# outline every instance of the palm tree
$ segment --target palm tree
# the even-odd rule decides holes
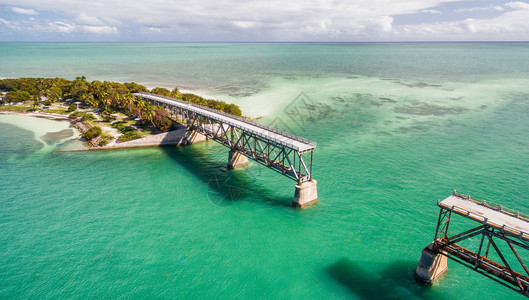
[[[107,96],[103,96],[105,97],[100,98],[100,102],[102,105],[104,109],[105,109],[109,108],[111,104],[111,99]]]
[[[136,108],[140,110],[141,111],[145,107],[146,103],[144,100],[138,98],[135,100],[135,104]]]
[[[55,86],[52,86],[44,92],[45,95],[50,102],[54,102],[58,100],[58,99],[62,97],[62,90],[59,88]]]
[[[98,107],[98,102],[94,97],[92,94],[86,94],[84,98],[83,97],[83,102],[87,105],[91,106],[92,107]]]
[[[92,84],[93,94],[94,92],[95,97],[101,104],[102,108],[106,108],[110,106],[111,102],[111,99],[109,99],[108,84],[107,82],[102,83],[98,81],[94,81]]]
[[[123,96],[122,102],[124,107],[127,111],[128,115],[129,114],[132,112],[132,108],[134,104],[135,100],[134,96],[130,95],[131,94],[127,94]]]
[[[147,102],[146,101],[145,105],[142,110],[142,117],[145,121],[149,121],[153,127],[155,127],[154,122],[154,118],[156,111],[154,106]]]

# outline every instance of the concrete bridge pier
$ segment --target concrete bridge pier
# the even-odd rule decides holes
[[[228,169],[233,169],[244,166],[248,164],[248,157],[244,155],[240,152],[235,150],[230,150],[229,152],[229,156],[228,163],[227,165]]]
[[[423,249],[420,261],[416,269],[415,274],[415,278],[419,283],[427,285],[431,285],[447,272],[447,257],[440,252],[434,250],[434,242],[433,242]]]
[[[295,186],[295,192],[294,199],[292,205],[296,208],[302,209],[318,202],[317,187],[317,180],[310,180],[310,181],[299,183]]]
[[[208,138],[204,135],[195,130],[187,130],[185,136],[184,140],[184,144],[193,144],[199,142],[206,141],[207,139]]]

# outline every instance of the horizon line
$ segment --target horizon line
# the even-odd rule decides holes
[[[336,44],[370,43],[529,43],[529,40],[497,41],[490,41],[486,40],[482,41],[446,41],[442,40],[420,41],[206,41],[208,40],[202,41],[124,41],[75,41],[77,40],[69,41],[27,41],[23,40],[21,41],[0,41],[0,43],[184,43],[229,43],[252,44],[276,43],[279,44],[308,44],[313,43]]]

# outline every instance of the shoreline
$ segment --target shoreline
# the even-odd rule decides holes
[[[119,143],[114,141],[105,146],[92,146],[81,138],[77,138],[76,140],[84,142],[86,149],[81,149],[61,150],[53,151],[53,153],[78,152],[111,150],[135,148],[164,147],[186,145],[204,141],[207,139],[203,136],[189,138],[185,126],[179,125],[177,129],[171,131],[154,134],[147,134],[141,138]],[[86,126],[80,121],[80,118],[71,118],[67,116],[59,114],[40,112],[6,111],[0,111],[0,115],[7,115],[22,116],[40,118],[56,121],[61,121],[68,122],[78,130],[81,134],[87,130]]]
[[[162,144],[184,144],[184,134],[180,132],[177,138],[167,141],[167,134],[163,135],[164,132],[177,129],[182,126],[171,112],[161,106],[135,96],[134,92],[149,92],[148,88],[140,84],[133,82],[122,83],[96,80],[89,82],[82,76],[71,80],[57,77],[53,78],[45,78],[35,77],[0,80],[0,111],[5,115],[17,115],[61,121],[67,121],[81,133],[83,139],[76,138],[85,144],[82,146],[93,149],[158,146]],[[241,109],[238,105],[219,100],[210,99],[191,93],[181,93],[177,87],[172,90],[160,87],[150,89],[154,94],[163,95],[233,115],[243,117]],[[45,128],[38,129],[40,125],[33,125],[36,131],[42,132]],[[32,126],[26,123],[23,127]],[[50,130],[50,134],[55,133]]]
[[[42,118],[50,120],[63,121],[67,121],[73,124],[78,123],[77,119],[73,119],[68,116],[53,113],[37,112],[12,111],[0,111],[0,115],[18,115],[32,117]]]
[[[88,147],[85,149],[79,149],[58,151],[54,151],[54,153],[74,152],[93,151],[115,150],[122,149],[142,148],[159,147],[182,146],[202,142],[208,139],[204,136],[200,134],[189,137],[186,127],[181,125],[176,129],[171,131],[154,134],[149,134],[142,138],[119,143],[112,143],[106,146]]]

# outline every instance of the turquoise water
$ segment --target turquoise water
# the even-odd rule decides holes
[[[245,113],[318,142],[314,163],[314,178],[318,180],[319,204],[301,211],[290,208],[295,183],[255,164],[236,171],[226,171],[227,150],[211,141],[189,147],[52,154],[66,144],[45,145],[33,131],[0,118],[0,254],[0,298],[293,298],[500,299],[522,297],[485,277],[450,261],[448,274],[431,288],[416,285],[412,277],[423,247],[433,240],[438,211],[436,201],[449,196],[453,189],[529,213],[529,181],[529,44],[203,44],[20,44],[0,43],[0,77],[41,76],[86,77],[90,80],[136,81],[148,85],[178,86],[202,94],[241,104]],[[297,114],[288,113],[291,102],[299,108]]]

